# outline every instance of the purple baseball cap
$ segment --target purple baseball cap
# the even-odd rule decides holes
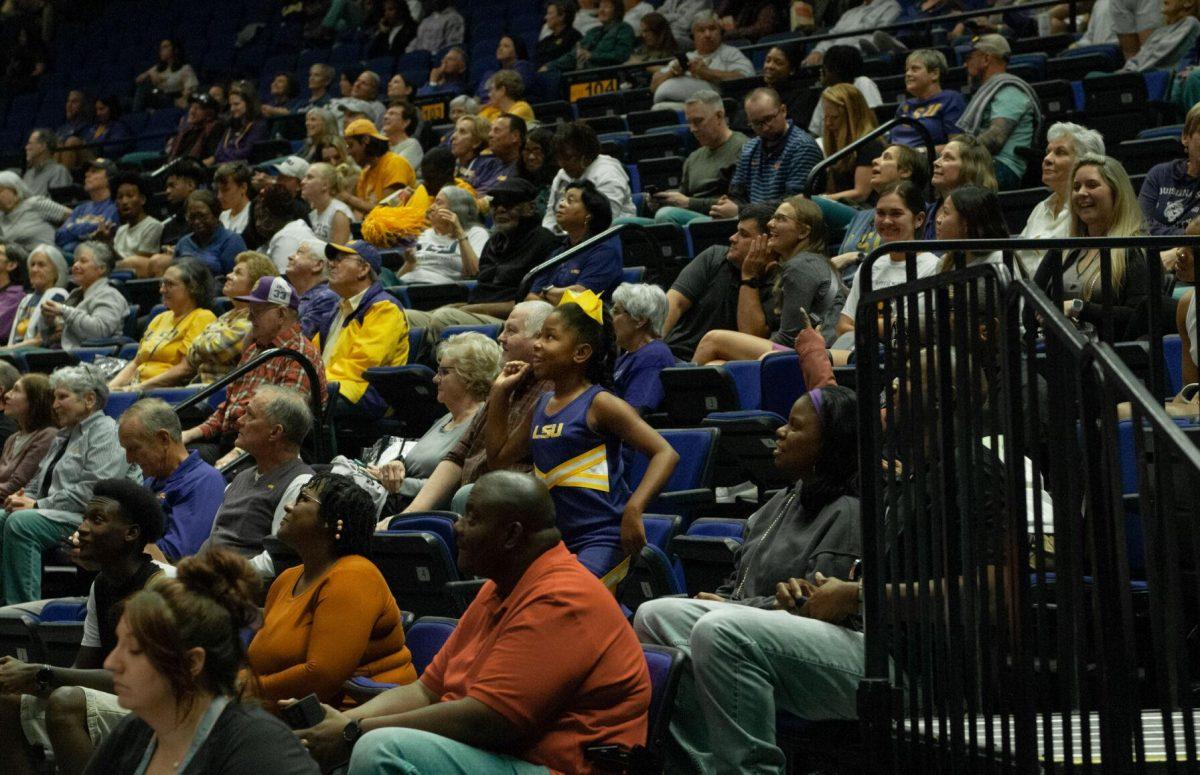
[[[378,249],[364,240],[356,240],[345,245],[341,245],[331,242],[326,245],[325,252],[326,258],[331,260],[344,255],[354,255],[359,257],[372,267],[377,276],[382,270],[382,260]]]
[[[294,289],[285,278],[278,276],[265,276],[260,278],[253,291],[247,295],[235,297],[236,300],[254,303],[265,303],[289,307],[298,311],[299,303],[299,298]]]

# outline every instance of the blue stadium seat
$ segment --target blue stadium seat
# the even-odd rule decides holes
[[[690,249],[693,256],[697,255],[707,248],[714,245],[728,246],[730,237],[737,231],[737,218],[690,222],[685,228],[690,245]]]
[[[738,547],[743,543],[746,526],[745,520],[714,518],[699,518],[689,527],[686,534],[677,536],[672,543],[671,549],[682,565],[687,595],[694,596],[701,591],[714,592],[733,571]]]
[[[84,618],[86,614],[86,603],[77,599],[51,600],[43,607],[34,630],[36,637],[40,644],[45,660],[52,665],[64,666],[73,664],[83,637]]]
[[[671,514],[680,516],[685,523],[690,523],[694,510],[710,504],[715,500],[711,487],[712,472],[719,430],[712,428],[661,429],[660,434],[676,451],[681,457],[667,484],[659,495],[647,508],[653,513]],[[632,490],[642,481],[648,462],[647,458],[639,452],[631,456],[625,476]]]
[[[644,282],[646,268],[641,265],[636,267],[625,267],[622,271],[622,283],[640,284]]]
[[[364,377],[394,411],[393,415],[383,420],[380,425],[384,432],[416,437],[422,435],[436,420],[444,415],[446,410],[436,399],[437,389],[433,381],[434,373],[430,368],[419,364],[410,364],[402,366],[368,368],[364,373]]]
[[[794,352],[783,351],[767,355],[761,362],[762,368],[762,392],[761,409],[776,414],[783,418],[790,416],[792,406],[799,397],[805,393],[806,389],[798,358]]]
[[[652,692],[648,714],[647,739],[645,746],[639,745],[630,750],[620,746],[593,746],[585,750],[585,758],[590,762],[595,762],[600,770],[624,771],[636,773],[649,773],[662,771],[664,753],[677,691],[683,668],[684,655],[681,651],[672,647],[642,644],[643,653],[647,663]]]
[[[1165,368],[1169,395],[1175,395],[1183,388],[1182,365],[1182,343],[1179,334],[1171,334],[1163,337],[1163,354],[1165,362]]]
[[[502,328],[500,324],[483,324],[479,325],[465,325],[449,326],[444,329],[440,337],[442,341],[456,334],[471,332],[480,333],[489,338],[494,340],[498,337]]]
[[[116,421],[126,410],[142,396],[138,391],[113,391],[109,396],[105,404],[104,413]]]
[[[424,531],[383,531],[373,534],[371,546],[372,560],[379,568],[397,601],[419,616],[454,614],[457,610],[456,601],[446,588],[447,582],[459,580],[457,568],[446,545],[437,534]]]
[[[458,619],[436,616],[421,616],[406,627],[405,644],[411,653],[413,666],[419,676],[424,672],[453,633],[458,623]],[[356,677],[346,682],[345,688],[350,694],[361,697],[368,697],[379,694],[396,685],[391,683],[374,681],[368,678]],[[412,613],[405,611],[402,615],[411,617]]]
[[[683,365],[665,368],[658,375],[664,391],[664,399],[659,407],[673,425],[692,426],[698,425],[710,412],[733,411],[741,408],[737,387],[731,373],[723,366],[704,366]]]
[[[389,531],[425,531],[438,535],[446,545],[452,557],[457,561],[457,550],[454,526],[459,516],[454,512],[433,510],[422,512],[410,512],[393,517],[388,526]]]

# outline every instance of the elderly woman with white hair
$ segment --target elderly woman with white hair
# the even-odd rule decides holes
[[[21,298],[12,321],[7,343],[9,347],[36,347],[43,343],[41,303],[46,300],[61,302],[67,298],[66,286],[69,279],[69,272],[65,258],[56,246],[49,244],[39,244],[29,255],[26,261],[26,273],[31,291]]]
[[[445,186],[439,192],[428,214],[430,226],[419,235],[416,245],[409,253],[398,281],[404,284],[449,283],[476,276],[479,269],[479,256],[489,237],[487,230],[481,225],[475,198],[465,190],[452,186]]]
[[[1047,149],[1042,165],[1042,182],[1051,189],[1051,195],[1035,206],[1018,238],[1052,238],[1069,236],[1071,228],[1070,197],[1073,170],[1076,160],[1086,154],[1105,155],[1105,145],[1102,135],[1095,130],[1070,122],[1057,122],[1047,130]],[[1045,251],[1026,250],[1017,252],[1021,267],[1030,277],[1034,275]]]
[[[657,285],[622,283],[613,294],[612,314],[614,335],[621,352],[614,365],[614,392],[642,414],[656,410],[663,399],[663,392],[659,374],[663,368],[676,365],[676,359],[669,347],[661,340],[668,309],[666,293]]]
[[[141,482],[141,470],[127,462],[118,438],[116,422],[103,412],[109,393],[104,374],[91,363],[57,369],[49,378],[54,394],[52,409],[60,430],[28,486],[7,498],[0,513],[0,587],[5,605],[12,605],[41,599],[41,569],[43,552],[65,540],[79,525],[95,484],[101,479],[126,478]]]
[[[438,346],[438,369],[434,380],[437,387],[437,400],[448,408],[448,413],[436,421],[424,435],[398,460],[367,470],[400,499],[384,512],[396,513],[409,503],[426,483],[438,465],[464,434],[479,408],[487,398],[492,385],[501,367],[502,350],[497,342],[477,332],[465,332],[450,337]],[[387,520],[379,528],[385,529]]]
[[[89,240],[77,246],[71,270],[71,278],[77,286],[63,302],[47,299],[43,300],[40,307],[43,320],[43,345],[60,344],[63,349],[79,348],[86,340],[114,337],[120,333],[129,307],[127,299],[107,280],[115,264],[115,254],[109,244]]]
[[[16,173],[4,170],[0,175],[0,238],[9,243],[17,244],[27,251],[31,251],[39,244],[46,243],[55,244],[55,229],[46,219],[44,214],[37,206],[31,191]]]

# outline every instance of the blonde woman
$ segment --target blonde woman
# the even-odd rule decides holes
[[[823,147],[826,157],[832,156],[877,127],[878,123],[874,112],[867,104],[861,92],[851,84],[841,83],[826,88],[822,93],[823,117]],[[872,161],[884,151],[885,146],[881,139],[877,138],[858,148],[854,153],[834,162],[826,171],[826,194],[829,199],[850,204],[865,204],[873,195],[871,180]]]
[[[1125,237],[1145,234],[1144,219],[1128,176],[1120,162],[1108,156],[1085,154],[1078,159],[1073,170],[1070,205],[1072,237]],[[1063,255],[1058,250],[1047,252],[1034,278],[1037,285],[1053,295],[1053,287],[1059,283],[1054,276],[1061,256],[1061,296],[1064,313],[1075,321],[1102,328],[1101,259],[1099,250],[1072,250]],[[1147,325],[1144,304],[1149,293],[1158,291],[1150,288],[1146,254],[1142,249],[1116,249],[1110,250],[1112,295],[1110,311],[1113,333],[1117,340],[1127,340],[1146,333]]]
[[[495,341],[479,333],[469,332],[450,336],[438,347],[437,398],[449,412],[434,423],[421,439],[401,459],[367,469],[391,492],[399,496],[401,501],[394,506],[407,505],[424,485],[442,459],[463,435],[486,398],[501,366],[501,348]],[[378,529],[386,529],[390,517],[379,524]]]
[[[343,141],[342,146],[334,145],[325,146],[321,151],[321,160],[333,167],[338,172],[339,186],[336,195],[338,199],[345,201],[346,197],[354,194],[362,170],[349,155]]]
[[[309,109],[305,115],[305,125],[306,137],[299,154],[303,158],[310,163],[323,160],[322,152],[325,147],[342,145],[343,155],[347,155],[345,151],[345,142],[340,133],[337,120],[332,111],[326,108],[317,107]]]
[[[703,336],[693,358],[699,364],[760,358],[776,350],[789,351],[796,334],[809,320],[828,342],[834,338],[837,321],[846,297],[846,290],[838,274],[824,254],[825,227],[819,206],[802,196],[795,196],[781,202],[768,224],[768,234],[754,239],[749,253],[741,266],[742,286],[739,291],[738,310],[738,331],[712,330]],[[764,299],[763,288],[770,288]]]
[[[312,164],[301,182],[301,195],[312,208],[309,217],[314,234],[323,241],[345,244],[351,239],[351,223],[353,219],[353,212],[347,204],[336,197],[341,187],[340,176],[335,167],[323,162]]]
[[[238,364],[252,328],[247,303],[236,298],[249,294],[255,287],[262,276],[277,276],[278,271],[273,261],[262,252],[244,251],[236,255],[234,269],[227,275],[222,290],[222,295],[232,300],[232,308],[207,326],[193,339],[186,356],[191,372],[196,375],[194,381],[207,384],[222,377]]]
[[[487,148],[490,128],[490,121],[480,116],[463,116],[456,121],[450,144],[450,149],[455,158],[457,167],[456,176],[467,182],[480,194],[484,194],[497,180],[505,165],[497,156],[482,153]]]
[[[937,214],[946,196],[955,189],[964,185],[973,184],[995,191],[999,189],[994,171],[992,154],[972,135],[954,135],[942,149],[932,166],[931,183],[937,197],[925,220],[923,238],[935,240]]]

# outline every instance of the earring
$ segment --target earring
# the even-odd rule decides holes
[[[344,524],[343,520],[339,518],[336,523],[334,537],[335,541],[340,540]]]

